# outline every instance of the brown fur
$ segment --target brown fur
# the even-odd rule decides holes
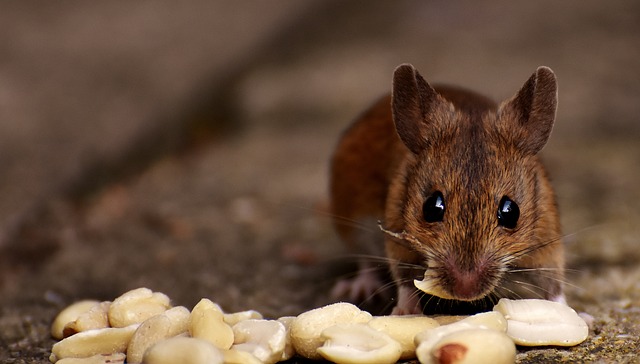
[[[546,172],[537,155],[547,142],[555,117],[557,95],[555,76],[548,68],[540,67],[513,98],[498,105],[481,95],[453,87],[431,87],[411,65],[402,65],[395,70],[392,96],[379,100],[345,131],[333,155],[330,186],[332,211],[339,236],[355,250],[373,253],[382,251],[383,241],[391,272],[399,292],[396,313],[413,313],[422,309],[417,306],[414,279],[431,279],[449,299],[469,301],[492,297],[561,299],[564,261],[558,214],[554,194]],[[445,217],[442,222],[428,223],[422,218],[422,204],[435,190],[443,193],[446,205]],[[498,204],[503,196],[507,196],[519,204],[521,214],[515,229],[502,228],[497,222]],[[374,227],[377,220],[382,221],[386,230],[411,237],[407,239],[386,235]],[[536,271],[514,272],[523,269],[537,269]],[[363,225],[345,224],[344,220]]]

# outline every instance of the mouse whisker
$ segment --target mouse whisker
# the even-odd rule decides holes
[[[383,256],[372,254],[345,254],[340,257],[335,259],[350,259],[365,262],[388,263],[389,263],[390,259],[390,258]]]
[[[541,286],[533,283],[520,280],[511,280],[510,282],[520,285],[520,288],[530,292],[535,296],[536,296],[541,299],[545,298],[543,294],[541,292],[548,294],[552,293],[547,289]]]
[[[496,290],[492,292],[487,296],[493,305],[495,306],[502,297],[499,293],[497,289]]]
[[[419,249],[423,244],[417,238],[403,230],[400,232],[396,232],[386,229],[383,225],[382,221],[378,221],[378,226],[381,231],[387,235],[395,238],[403,242],[409,243],[407,247],[411,248],[415,250],[421,250]]]
[[[395,287],[395,283],[392,281],[390,281],[386,283],[381,285],[367,297],[362,300],[359,302],[359,306],[365,305],[366,304],[370,302],[373,302],[376,297],[383,297],[385,291],[392,289]],[[385,310],[389,307],[384,306],[384,310]]]
[[[388,270],[389,265],[393,264],[397,267],[403,269],[411,270],[412,269],[425,269],[422,265],[406,262],[400,260],[387,257],[383,256],[362,254],[351,254],[346,257],[351,258],[360,262],[373,263],[377,263],[384,264],[384,266],[367,267],[363,269],[369,269],[373,268],[382,270],[383,268]]]
[[[315,211],[317,214],[332,218],[334,224],[342,226],[350,227],[358,229],[364,231],[371,232],[375,231],[371,224],[366,224],[357,219],[354,219],[343,216],[329,212]]]
[[[515,267],[510,269],[509,270],[510,273],[533,272],[562,272],[563,270],[562,268],[554,267],[541,267],[523,268],[519,268]]]
[[[556,274],[550,274],[551,269],[538,271],[534,268],[532,269],[527,269],[520,271],[514,271],[508,273],[519,273],[532,274],[536,274],[547,279],[558,282],[562,284],[573,288],[580,291],[584,291],[584,288],[572,283],[571,281],[563,277]]]
[[[549,239],[550,240],[540,242],[536,244],[530,245],[518,250],[510,255],[510,261],[516,260],[521,258],[537,250],[544,248],[548,246],[562,241],[562,236],[557,238]]]
[[[500,286],[495,289],[494,293],[496,293],[497,298],[515,297],[517,299],[522,299],[522,296],[516,292],[508,288],[503,286]],[[506,293],[504,294],[498,291],[505,291]]]

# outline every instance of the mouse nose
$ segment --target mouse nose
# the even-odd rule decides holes
[[[454,297],[460,300],[472,300],[480,298],[484,295],[484,287],[486,286],[483,281],[483,274],[477,269],[466,271],[455,270],[451,271],[451,284],[450,291]]]
[[[478,276],[471,272],[465,272],[463,273],[459,273],[454,275],[452,290],[453,296],[462,299],[471,299],[477,296],[478,284]]]

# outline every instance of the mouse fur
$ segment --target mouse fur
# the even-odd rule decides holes
[[[394,71],[392,93],[373,104],[343,134],[332,157],[330,184],[331,209],[338,235],[352,250],[371,257],[383,256],[396,289],[394,314],[424,313],[424,295],[440,301],[471,303],[486,300],[496,303],[499,298],[540,298],[563,301],[564,253],[556,199],[548,175],[538,155],[548,141],[555,119],[557,103],[557,82],[552,70],[540,66],[513,97],[499,104],[477,93],[453,86],[431,86],[410,64],[402,64]],[[369,298],[385,286],[385,274],[372,274],[376,259],[364,259],[360,263],[360,273],[354,280],[342,283],[337,293],[355,300]],[[431,196],[442,196],[444,211],[440,221],[426,221],[424,212]],[[516,226],[506,226],[498,217],[501,204],[519,208]],[[424,282],[429,288],[424,292],[417,289],[413,280]],[[508,209],[503,214],[513,220],[514,212]]]

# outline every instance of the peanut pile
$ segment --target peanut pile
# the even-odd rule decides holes
[[[466,317],[374,316],[349,303],[337,303],[305,312],[295,317],[283,317],[276,320],[265,319],[254,310],[226,314],[216,303],[204,298],[190,310],[182,306],[173,307],[166,295],[142,287],[121,295],[112,302],[82,301],[73,304],[59,313],[52,325],[52,336],[60,341],[54,344],[50,358],[52,363],[63,364],[143,363],[154,364],[174,363],[271,364],[287,360],[296,355],[311,359],[322,359],[345,364],[372,363],[395,363],[400,360],[417,358],[421,363],[514,363],[517,345],[532,346],[574,346],[585,340],[588,334],[587,324],[569,307],[559,303],[541,300],[500,300],[493,311]]]

